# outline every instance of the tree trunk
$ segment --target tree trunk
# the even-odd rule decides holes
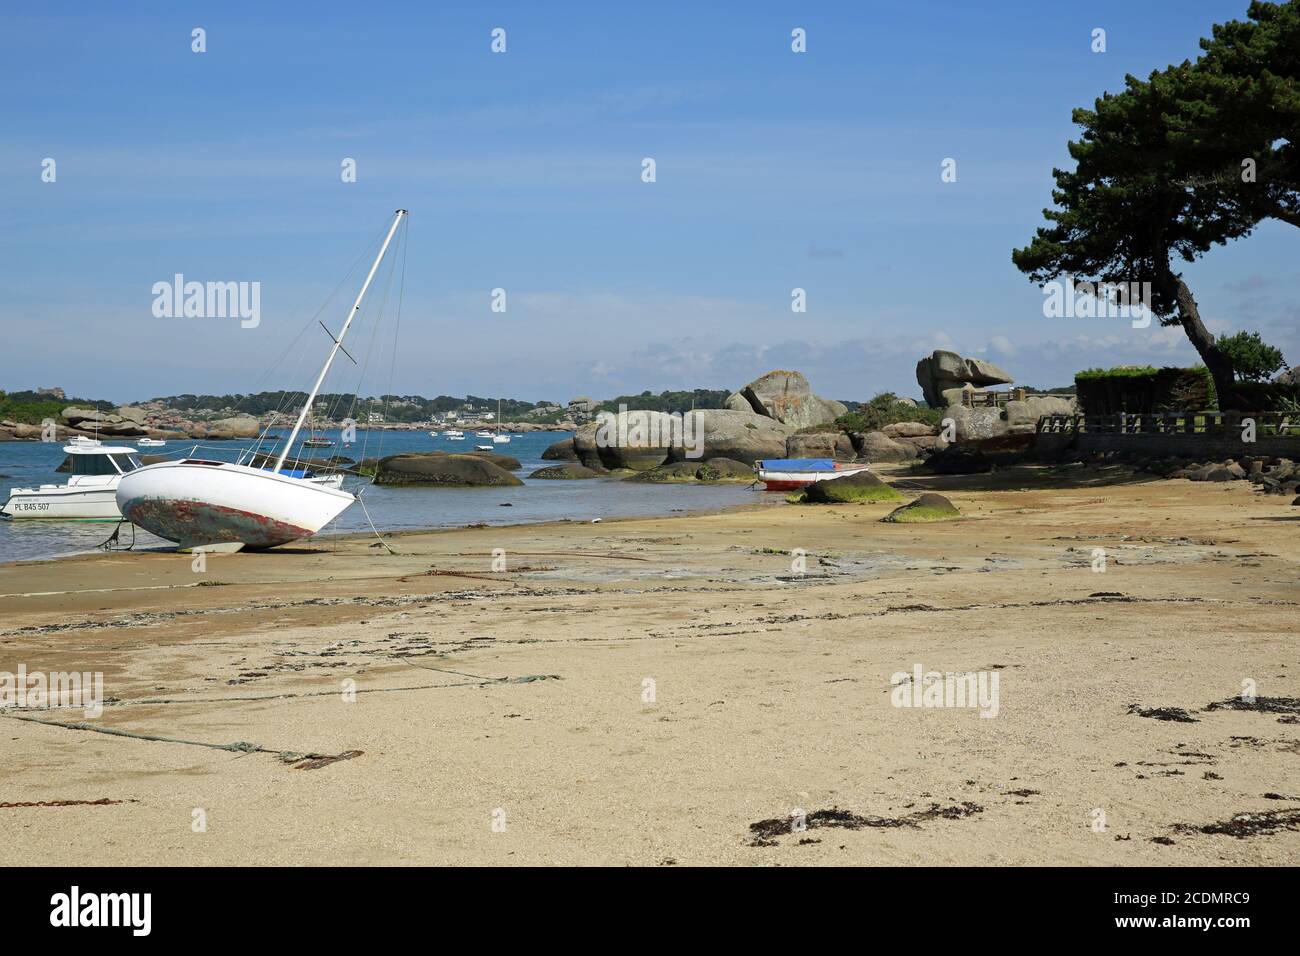
[[[1221,411],[1232,407],[1232,396],[1235,379],[1235,371],[1231,361],[1219,348],[1214,337],[1203,324],[1194,298],[1188,286],[1180,276],[1174,276],[1179,322],[1213,378]]]

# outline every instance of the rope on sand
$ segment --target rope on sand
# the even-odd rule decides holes
[[[85,731],[146,741],[187,745],[238,753],[262,753],[274,755],[284,763],[297,765],[302,769],[317,769],[330,763],[360,755],[362,751],[347,751],[338,755],[310,752],[304,753],[274,749],[244,741],[222,744],[138,733],[109,727],[101,727],[82,722],[67,723],[47,720],[12,713],[0,712],[0,716],[22,721],[70,730]]]
[[[109,727],[101,727],[82,722],[68,723],[41,719],[29,716],[11,713],[0,713],[0,716],[12,719],[71,730],[87,731],[148,741],[174,743],[242,753],[266,753],[283,754],[289,752],[273,750],[256,744],[242,741],[226,744],[219,744],[153,735],[147,735]]]
[[[399,553],[388,544],[380,534],[369,515],[365,503],[363,495],[358,494],[355,499],[360,503],[366,519],[380,544],[387,550],[390,555],[397,556]]]

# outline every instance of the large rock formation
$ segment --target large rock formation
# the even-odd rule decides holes
[[[785,458],[787,440],[795,429],[772,418],[752,412],[726,409],[706,409],[689,412],[679,417],[652,411],[628,411],[626,419],[603,417],[578,429],[573,437],[573,452],[577,460],[587,467],[598,471],[619,470],[647,471],[667,462],[687,461],[698,462],[712,458],[727,458],[749,465],[761,458]]]
[[[682,461],[666,463],[656,468],[630,476],[624,480],[635,482],[658,483],[703,482],[705,483],[728,482],[748,483],[754,481],[755,477],[752,467],[737,461],[723,458],[712,458],[706,461]]]
[[[97,433],[108,436],[127,437],[148,435],[148,430],[139,422],[126,418],[119,414],[102,412],[95,409],[88,409],[70,405],[61,412],[60,417],[69,427],[91,433]]]
[[[1050,396],[1036,396],[1020,400],[1007,401],[1002,408],[991,407],[979,407],[969,408],[959,404],[945,408],[945,417],[951,419],[954,424],[955,436],[958,441],[981,440],[1016,434],[1033,434],[1040,416],[1054,414],[1071,415],[1077,413],[1077,404],[1073,398]]]
[[[880,431],[876,431],[855,435],[862,459],[868,462],[900,462],[917,457],[915,450]]]
[[[725,458],[751,465],[757,460],[765,458],[779,459],[785,457],[787,439],[794,433],[795,428],[770,417],[749,411],[725,409],[705,409],[688,413],[694,417],[694,435],[702,434],[703,452],[700,459]],[[669,460],[685,460],[688,449],[674,447],[669,449]]]
[[[210,439],[221,440],[251,438],[256,437],[259,433],[259,426],[257,420],[251,416],[237,416],[214,421],[207,424],[205,438]]]
[[[474,450],[464,453],[473,457],[479,457],[491,462],[495,465],[508,471],[516,471],[522,468],[521,462],[515,457],[491,451]],[[439,453],[446,454],[444,451]]]
[[[577,462],[578,458],[574,444],[574,439],[570,437],[554,443],[543,452],[541,456],[542,460],[551,460]]]
[[[919,361],[916,370],[917,380],[923,391],[927,403],[934,408],[944,408],[950,405],[961,403],[963,390],[968,386],[978,388],[1014,382],[1012,376],[994,364],[980,359],[966,359],[954,352],[943,350],[935,350],[932,355]]]
[[[573,450],[578,461],[590,468],[597,469],[645,471],[658,466],[668,457],[671,443],[681,441],[683,433],[681,420],[662,412],[642,410],[630,410],[626,412],[602,414],[594,421],[580,427],[573,437]]]
[[[846,406],[837,401],[823,399],[813,393],[805,375],[796,371],[772,370],[745,386],[726,400],[726,408],[735,411],[749,411],[772,418],[784,424],[800,428],[827,423],[848,412]]]
[[[830,458],[842,461],[849,461],[856,457],[857,453],[848,434],[840,431],[800,433],[792,435],[786,441],[785,458]]]

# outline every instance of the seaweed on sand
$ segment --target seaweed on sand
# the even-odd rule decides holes
[[[1187,723],[1199,721],[1182,708],[1167,707],[1144,708],[1135,703],[1129,705],[1127,712],[1146,718]]]
[[[935,819],[961,819],[984,811],[984,807],[971,802],[963,802],[945,807],[933,802],[927,809],[907,814],[901,817],[886,817],[864,816],[837,807],[814,811],[804,817],[805,829],[833,827],[855,830],[866,828],[898,828],[903,827],[918,828],[920,823]],[[754,837],[751,846],[767,846],[776,845],[775,837],[794,832],[804,832],[794,829],[792,818],[768,818],[751,824],[749,828]]]

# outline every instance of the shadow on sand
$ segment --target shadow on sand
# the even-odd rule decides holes
[[[1094,488],[1116,485],[1140,484],[1166,480],[1157,475],[1136,472],[1127,466],[1110,464],[1094,465],[1015,464],[999,467],[992,472],[960,475],[934,475],[919,465],[898,467],[894,470],[881,470],[879,474],[900,490],[931,491],[997,491]]]

